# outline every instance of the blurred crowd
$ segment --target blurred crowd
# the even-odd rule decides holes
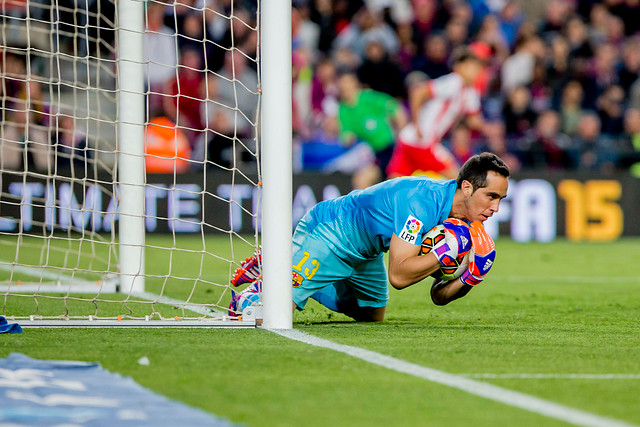
[[[341,78],[347,74],[357,75],[359,90],[379,92],[396,101],[411,116],[411,95],[415,86],[444,77],[453,71],[455,52],[461,47],[483,47],[486,66],[471,85],[480,93],[482,124],[473,126],[461,116],[454,122],[439,142],[452,154],[459,165],[478,151],[492,151],[502,156],[513,169],[548,169],[594,171],[630,170],[639,175],[640,128],[640,0],[551,0],[538,2],[539,14],[525,18],[520,2],[512,0],[399,0],[395,1],[297,0],[294,4],[294,54],[295,132],[301,142],[303,169],[335,167],[335,152],[326,150],[331,143],[345,150],[356,138],[369,144],[375,154],[379,149],[362,131],[354,138],[352,124],[344,120],[344,110],[357,105]],[[394,138],[388,143],[398,145],[397,113],[389,111],[386,122],[394,128]]]
[[[292,8],[294,165],[297,171],[340,171],[353,174],[355,187],[364,187],[386,177],[409,173],[446,175],[476,152],[491,151],[503,157],[513,170],[546,169],[608,172],[622,169],[640,175],[640,0],[548,0],[535,2],[536,13],[523,14],[523,0],[294,0]],[[237,167],[255,155],[259,93],[256,0],[182,0],[167,2],[150,0],[146,4],[145,33],[148,147],[156,153],[179,152],[180,162],[149,162],[149,171],[190,170],[204,161],[221,168]],[[50,112],[38,79],[25,79],[30,61],[8,49],[2,53],[2,167],[16,167],[25,158],[18,149],[31,144],[31,156],[37,167],[47,163],[47,152],[58,151],[66,163],[87,157],[87,140],[63,111]],[[114,55],[103,48],[115,34],[102,31],[102,43],[78,43],[78,19],[72,14],[62,20],[58,49],[91,56]],[[107,24],[115,12],[112,1],[87,0],[88,7],[99,11]],[[407,170],[409,157],[426,155],[436,166],[421,164]],[[479,63],[478,69],[470,70],[455,68],[470,57]],[[85,29],[101,26],[104,22],[86,22]],[[459,98],[441,98],[443,93],[459,93]]]

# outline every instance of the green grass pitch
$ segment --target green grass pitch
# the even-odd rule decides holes
[[[364,348],[414,363],[455,374],[555,374],[558,378],[482,378],[487,382],[578,409],[640,425],[640,320],[640,275],[636,262],[640,255],[640,239],[624,239],[610,243],[575,243],[561,240],[548,244],[519,244],[506,239],[497,240],[497,261],[487,280],[462,299],[440,308],[430,303],[428,281],[399,292],[392,289],[386,321],[381,324],[358,324],[341,315],[332,313],[312,301],[304,312],[294,314],[294,328],[337,342]],[[4,335],[0,340],[0,358],[17,351],[36,358],[98,361],[107,369],[132,377],[139,383],[159,393],[249,426],[473,425],[478,426],[513,425],[523,426],[566,425],[559,421],[370,364],[333,351],[292,341],[264,330],[224,329],[82,329],[54,330],[26,329],[23,334]],[[229,266],[212,260],[203,273],[207,281],[222,282],[228,278]],[[174,260],[171,274],[179,277],[200,269],[199,257]],[[162,274],[169,267],[159,253],[148,252],[148,272]],[[610,379],[566,378],[566,374],[625,374],[630,378]],[[207,238],[211,252],[231,250],[228,239]],[[196,297],[199,301],[220,298],[216,286],[211,292],[204,285]],[[186,293],[178,285],[167,291],[174,298],[184,297]],[[182,244],[198,249],[203,242],[181,238]],[[149,244],[164,245],[167,238],[150,237]],[[150,366],[141,366],[136,361],[143,356],[150,358]],[[149,287],[157,289],[163,281],[151,280]]]

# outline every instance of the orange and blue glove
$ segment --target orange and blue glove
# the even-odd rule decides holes
[[[445,243],[435,248],[434,252],[441,265],[446,266],[454,265],[457,258],[462,257],[470,251],[472,245],[469,227],[464,221],[454,218],[448,218],[443,223],[445,234]]]
[[[469,230],[471,238],[472,246],[470,253],[468,270],[463,273],[460,279],[464,284],[474,286],[482,282],[494,263],[496,254],[494,242],[485,230],[481,222],[475,221],[470,225]]]

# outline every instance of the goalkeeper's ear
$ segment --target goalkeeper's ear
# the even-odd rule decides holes
[[[471,196],[474,192],[473,184],[469,181],[467,180],[463,180],[461,184],[461,188],[463,195],[467,198],[471,197]]]

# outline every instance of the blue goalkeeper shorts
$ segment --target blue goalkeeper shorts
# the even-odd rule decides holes
[[[349,259],[345,257],[340,257],[334,245],[326,241],[327,229],[319,230],[324,224],[319,224],[309,231],[307,215],[301,220],[296,228],[293,238],[293,272],[298,274],[293,283],[293,301],[301,311],[304,308],[309,297],[319,290],[327,286],[335,285],[340,302],[355,298],[359,307],[386,307],[389,297],[388,283],[383,254],[370,259]]]

